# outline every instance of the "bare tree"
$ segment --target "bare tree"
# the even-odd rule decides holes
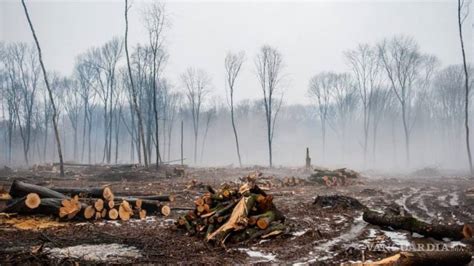
[[[363,127],[364,139],[363,143],[364,163],[366,163],[367,158],[368,140],[370,124],[370,116],[374,91],[380,86],[380,66],[376,49],[367,44],[360,44],[356,49],[345,52],[345,57],[352,69],[354,75],[356,88],[362,103],[363,119]]]
[[[211,105],[205,112],[205,129],[202,142],[201,153],[200,157],[201,161],[201,163],[203,162],[205,145],[208,133],[211,123],[215,118],[217,112],[216,107],[215,105]]]
[[[151,76],[150,74],[153,94],[153,107],[155,130],[155,146],[156,168],[159,168],[161,158],[159,140],[159,128],[158,105],[157,101],[158,93],[157,94],[158,86],[157,87],[159,73],[163,64],[167,57],[167,56],[163,49],[163,31],[166,25],[167,18],[164,6],[162,3],[156,2],[150,5],[144,14],[145,26],[148,32],[149,44],[152,56],[152,61]]]
[[[204,102],[204,99],[209,92],[211,80],[207,73],[200,69],[188,68],[181,76],[181,80],[183,85],[185,89],[185,93],[191,113],[193,125],[194,141],[194,163],[198,162],[197,161],[197,147],[199,131],[201,111],[202,106]]]
[[[282,76],[283,61],[280,52],[268,45],[264,45],[260,50],[255,59],[255,63],[257,71],[257,75],[263,94],[263,102],[265,110],[265,114],[267,130],[267,137],[269,156],[269,164],[271,168],[273,165],[273,157],[272,146],[277,115],[281,107],[283,98],[283,94],[280,95],[280,99],[276,98],[279,89]]]
[[[53,110],[53,125],[55,133],[59,159],[60,161],[60,175],[64,177],[64,172],[63,157],[62,153],[60,137],[59,136],[59,132],[57,124],[57,114],[56,107],[54,103],[54,99],[52,93],[49,83],[47,74],[42,58],[42,54],[39,42],[38,40],[32,23],[24,0],[22,0],[22,3],[27,20],[37,47],[39,60],[43,74],[44,79],[47,90],[48,90],[49,96]]]
[[[411,38],[403,36],[398,36],[388,40],[384,40],[378,45],[378,49],[381,62],[386,73],[392,89],[401,106],[401,110],[404,133],[405,141],[406,163],[408,167],[410,160],[410,137],[411,125],[413,121],[412,112],[412,104],[415,97],[415,90],[414,86],[418,76],[418,71],[421,66],[423,58],[415,41]]]
[[[132,92],[132,99],[134,108],[137,115],[138,121],[138,130],[141,137],[144,154],[144,161],[145,167],[148,167],[148,159],[146,151],[146,147],[143,128],[143,122],[140,110],[139,109],[137,99],[137,94],[133,80],[132,69],[130,64],[130,60],[128,48],[128,11],[129,9],[128,0],[125,0],[125,9],[124,13],[125,21],[125,48],[127,63],[128,73],[130,81],[130,88]]]
[[[351,76],[347,73],[341,73],[339,74],[336,73],[332,74],[331,91],[333,102],[334,116],[335,123],[334,128],[336,132],[340,132],[342,159],[344,161],[345,160],[346,146],[346,137],[347,123],[353,119],[351,119],[354,114],[357,107],[358,102],[358,98],[356,92]]]
[[[474,170],[472,162],[472,158],[470,146],[469,123],[469,76],[466,57],[465,50],[464,46],[463,33],[462,27],[464,22],[468,15],[469,10],[469,6],[466,5],[467,2],[464,0],[458,0],[458,13],[457,11],[458,19],[459,36],[460,40],[461,48],[463,64],[465,79],[465,85],[464,83],[465,91],[465,110],[464,112],[465,118],[464,122],[466,135],[466,147],[468,158],[470,174],[474,179]]]
[[[85,160],[84,159],[84,155],[86,146],[86,134],[87,136],[88,160],[89,165],[91,162],[91,138],[93,117],[94,101],[95,95],[94,91],[95,81],[97,80],[96,75],[96,71],[87,62],[87,54],[78,57],[74,69],[74,76],[78,83],[79,93],[82,99],[83,112],[83,123],[82,142],[81,161]]]
[[[317,107],[319,118],[321,123],[322,143],[322,152],[323,160],[324,162],[326,151],[326,136],[327,126],[328,120],[330,116],[331,94],[331,90],[335,74],[330,72],[323,72],[312,77],[309,84],[308,94],[315,100]]]
[[[371,104],[372,128],[372,160],[375,165],[376,156],[377,136],[377,132],[379,124],[385,113],[387,109],[387,104],[390,99],[388,98],[392,97],[391,89],[382,87],[377,89],[372,92]]]
[[[235,54],[228,52],[225,59],[226,78],[226,82],[227,86],[229,99],[228,100],[230,108],[231,120],[233,130],[236,144],[236,149],[240,168],[242,167],[242,163],[238,138],[238,135],[236,127],[234,111],[234,102],[235,82],[238,75],[241,69],[241,67],[245,59],[245,54],[242,50],[242,52]]]

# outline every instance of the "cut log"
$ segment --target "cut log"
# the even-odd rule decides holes
[[[161,209],[161,214],[163,214],[165,216],[169,216],[171,214],[171,210],[169,206],[165,205],[163,205]]]
[[[139,215],[138,215],[140,219],[145,219],[146,217],[146,210],[145,209],[141,209],[139,212]]]
[[[440,266],[449,265],[453,266],[462,265],[466,265],[470,263],[471,259],[471,254],[467,251],[420,251],[416,252],[402,252],[376,262],[368,263],[363,263],[364,266],[385,265],[402,265],[406,266],[410,265],[417,266]]]
[[[141,208],[142,204],[142,200],[141,199],[137,199],[135,202],[135,207],[137,208]]]
[[[61,202],[62,207],[59,210],[59,217],[62,218],[67,217],[68,219],[72,219],[78,213],[79,213],[82,208],[82,204],[79,202],[78,197],[75,197],[71,199],[63,199]]]
[[[101,216],[102,218],[106,218],[107,216],[107,209],[104,208],[101,212]]]
[[[84,209],[84,214],[83,214],[85,219],[92,219],[95,215],[96,210],[95,209],[93,206],[90,205],[88,206]]]
[[[28,195],[30,193],[34,193],[38,194],[39,197],[44,198],[58,198],[63,199],[68,198],[66,195],[45,187],[27,183],[18,180],[14,180],[10,188],[10,190],[9,194],[10,194],[12,198],[21,198]]]
[[[259,216],[259,217],[256,222],[257,227],[261,229],[267,229],[271,222],[273,222],[276,218],[276,216],[274,212],[272,211],[267,211],[267,212]]]
[[[16,200],[6,207],[1,212],[9,213],[28,214],[33,214],[52,215],[57,216],[61,214],[61,210],[64,207],[62,203],[63,199],[51,198],[44,198],[40,199],[40,203],[38,207],[32,209],[27,206],[25,202],[27,197],[25,197]],[[70,208],[71,212],[66,212],[66,210],[62,210],[64,213],[61,217],[65,217],[77,210],[77,206]]]
[[[115,205],[115,203],[112,199],[111,201],[109,201],[108,200],[107,205],[109,209],[113,209]]]
[[[102,197],[107,201],[113,201],[114,199],[114,195],[112,191],[109,187],[104,187],[103,190]]]
[[[133,215],[133,211],[130,206],[128,202],[123,200],[119,207],[118,213],[121,220],[126,221],[130,219],[131,215]]]
[[[37,208],[40,205],[41,201],[39,195],[35,193],[30,193],[26,196],[25,203],[25,204],[28,208],[33,209]]]
[[[156,214],[163,214],[164,216],[168,216],[172,210],[168,207],[170,206],[163,205],[160,201],[156,200],[145,200],[133,198],[129,200],[131,201],[125,201],[128,203],[137,206],[137,202],[139,202],[140,207],[138,208],[146,210],[147,214],[151,215]]]
[[[101,211],[104,209],[104,201],[101,199],[97,199],[94,204],[95,209],[100,212]]]
[[[114,209],[110,209],[108,213],[108,217],[112,220],[116,220],[118,218],[119,214],[120,213],[116,210],[118,209],[112,208]]]
[[[427,237],[432,237],[441,240],[444,238],[449,238],[453,240],[460,240],[472,237],[472,230],[471,226],[467,224],[463,225],[454,224],[452,225],[430,224],[420,221],[413,217],[409,217],[378,213],[373,211],[365,211],[363,215],[363,220],[374,225],[386,227],[391,227],[395,229],[400,229],[418,233]]]

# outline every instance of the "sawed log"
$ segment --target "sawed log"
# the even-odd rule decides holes
[[[379,226],[391,227],[397,230],[400,229],[418,233],[427,237],[432,237],[441,241],[444,238],[449,238],[453,240],[460,240],[472,237],[472,230],[471,226],[467,224],[461,225],[455,224],[451,225],[433,224],[429,224],[412,217],[379,213],[369,210],[364,212],[363,216],[363,220],[371,224]]]

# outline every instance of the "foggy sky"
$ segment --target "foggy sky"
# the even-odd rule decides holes
[[[457,1],[421,1],[417,2],[407,1],[357,1],[277,2],[263,1],[241,2],[226,1],[216,2],[192,1],[174,1],[165,3],[171,22],[170,28],[166,31],[166,44],[170,57],[164,75],[179,88],[178,76],[189,66],[203,68],[213,77],[214,95],[224,97],[224,58],[227,51],[245,51],[247,59],[237,83],[236,100],[260,97],[260,89],[255,75],[254,56],[263,44],[269,44],[279,49],[283,53],[285,63],[287,103],[308,103],[307,88],[310,77],[320,71],[348,71],[341,52],[355,47],[360,42],[373,43],[387,37],[400,34],[412,35],[418,42],[422,51],[436,55],[444,65],[461,63],[457,25]],[[115,36],[124,36],[123,1],[27,1],[42,47],[47,68],[67,75],[71,73],[75,56],[93,46],[99,46]],[[22,9],[20,1],[2,0],[0,4],[0,41],[22,41],[31,42],[32,38]],[[132,0],[133,4],[130,15],[129,44],[146,43],[147,39],[140,15],[145,5],[143,1]],[[466,36],[468,51],[472,50],[472,19],[468,18]]]

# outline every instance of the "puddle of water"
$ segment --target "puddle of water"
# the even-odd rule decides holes
[[[48,248],[44,250],[49,253],[48,256],[54,259],[71,258],[80,259],[88,261],[99,262],[119,262],[128,259],[132,259],[142,257],[141,252],[136,248],[132,246],[128,246],[119,244],[101,244],[97,245],[81,245],[73,246],[62,248]]]

